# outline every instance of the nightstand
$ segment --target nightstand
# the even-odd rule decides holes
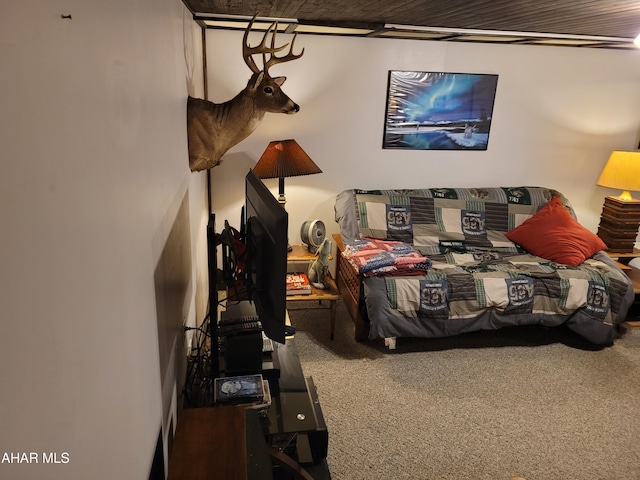
[[[636,297],[634,304],[632,308],[640,306],[640,269],[628,264],[634,258],[640,258],[640,249],[634,248],[633,252],[621,253],[622,252],[606,251],[606,252],[626,274],[631,281]],[[634,327],[640,327],[640,318],[635,320],[628,320],[626,323]]]
[[[335,282],[329,271],[325,279],[325,283],[329,285],[329,289],[318,289],[312,286],[311,289],[311,294],[301,295],[287,295],[287,302],[313,301],[317,300],[320,306],[324,300],[329,302],[330,324],[330,339],[333,340],[334,338],[336,311],[336,302],[341,298]],[[302,271],[306,273],[310,262],[316,258],[315,254],[309,252],[305,245],[292,245],[292,249],[287,256],[288,271]]]

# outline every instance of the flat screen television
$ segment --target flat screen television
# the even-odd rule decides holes
[[[265,335],[276,342],[285,343],[286,317],[286,284],[288,237],[288,216],[287,212],[257,175],[251,169],[246,176],[245,182],[246,192],[245,198],[244,221],[248,257],[247,268],[247,280],[248,296],[255,304],[256,312],[261,322]]]
[[[218,376],[219,368],[219,360],[217,346],[217,339],[215,327],[217,320],[218,298],[217,285],[218,278],[217,257],[217,236],[215,230],[215,214],[210,213],[207,226],[207,250],[208,256],[207,261],[208,265],[209,315],[209,333],[212,340],[212,345],[213,353],[211,359],[211,373],[212,377]]]
[[[218,272],[217,265],[217,245],[215,227],[215,214],[210,213],[207,226],[207,247],[208,259],[209,303],[210,315],[212,315],[210,322],[215,325],[216,319],[218,302],[217,285]]]

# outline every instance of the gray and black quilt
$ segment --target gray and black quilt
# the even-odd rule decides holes
[[[628,278],[603,251],[576,267],[557,263],[529,254],[506,238],[504,234],[534,214],[555,195],[559,195],[572,213],[568,201],[556,191],[540,187],[371,191],[348,190],[339,195],[336,204],[336,215],[345,244],[367,238],[406,242],[414,247],[430,261],[428,270],[417,275],[382,275],[363,279],[363,294],[370,324],[369,335],[370,339],[396,337],[442,337],[478,330],[494,329],[512,325],[539,324],[549,326],[564,324],[593,343],[610,344],[616,337],[618,324],[624,321],[635,295]]]

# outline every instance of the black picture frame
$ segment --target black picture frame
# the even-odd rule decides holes
[[[452,73],[442,72],[406,71],[389,71],[383,142],[384,149],[448,150],[487,150],[498,79],[498,74]]]

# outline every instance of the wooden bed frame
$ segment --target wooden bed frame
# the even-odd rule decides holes
[[[344,246],[340,234],[332,234],[337,247],[336,264],[336,283],[341,296],[345,305],[355,324],[355,340],[359,342],[366,340],[367,336],[368,326],[360,313],[359,304],[361,296],[362,286],[362,279],[359,274],[347,260],[341,254],[344,249]]]

